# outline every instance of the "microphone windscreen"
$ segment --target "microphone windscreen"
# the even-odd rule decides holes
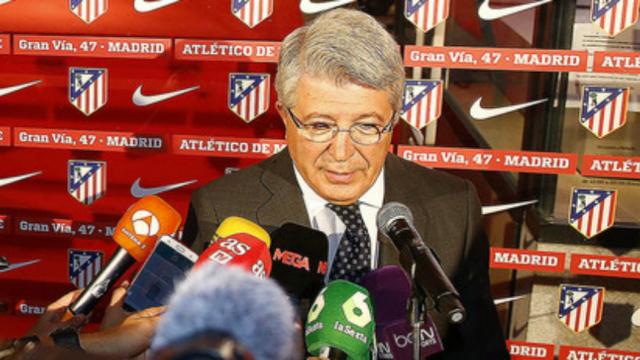
[[[315,356],[319,355],[327,348],[335,348],[345,353],[352,359],[369,359],[369,352],[374,349],[375,340],[374,327],[375,329],[374,309],[368,291],[364,288],[353,283],[342,280],[337,280],[330,283],[319,293],[308,314],[305,331],[305,341],[308,352]]]
[[[177,230],[181,222],[181,216],[175,209],[159,197],[151,195],[144,197],[133,204],[128,208],[117,224],[114,231],[113,239],[134,258],[138,261],[144,261],[152,249],[157,240],[161,236],[174,234]]]
[[[377,326],[407,318],[407,306],[411,293],[411,283],[408,276],[402,268],[396,265],[387,265],[366,274],[362,280],[362,286],[368,290],[374,303],[376,312],[375,315]]]
[[[376,219],[376,223],[379,230],[383,233],[388,236],[389,225],[396,219],[405,219],[408,223],[413,223],[413,216],[409,208],[405,205],[401,203],[397,202],[391,202],[384,204],[377,214]]]
[[[222,265],[239,267],[261,278],[269,277],[272,270],[272,262],[269,250],[263,241],[249,234],[240,233],[224,238],[222,238],[210,246],[201,254],[194,267],[198,267],[207,262],[213,262]]]
[[[155,352],[164,347],[182,343],[205,332],[216,332],[228,334],[251,352],[256,360],[289,359],[296,351],[295,343],[296,337],[294,324],[295,314],[286,294],[271,279],[260,279],[234,267],[227,267],[214,264],[207,264],[199,268],[192,270],[182,282],[177,285],[176,290],[169,300],[166,313],[162,315],[151,344],[151,351]]]
[[[272,244],[271,249],[273,263],[271,278],[275,280],[291,295],[297,298],[314,299],[324,286],[324,279],[327,269],[328,244],[326,235],[320,231],[292,223],[286,223],[271,233]]]
[[[218,227],[214,235],[214,242],[221,238],[225,238],[240,233],[249,234],[263,241],[267,247],[271,247],[271,239],[267,231],[257,224],[245,218],[235,216],[231,216],[223,220]]]

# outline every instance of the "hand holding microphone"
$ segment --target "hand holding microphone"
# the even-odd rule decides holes
[[[309,312],[305,330],[305,340],[309,353],[322,359],[336,360],[349,358],[355,360],[369,360],[371,350],[375,353],[374,334],[375,323],[373,315],[374,311],[368,291],[364,288],[350,282],[342,280],[337,280],[330,283],[318,295]]]
[[[68,309],[67,317],[81,314],[85,315],[89,314],[100,300],[120,277],[137,261],[144,261],[147,256],[154,246],[157,239],[162,235],[175,233],[181,223],[181,217],[178,212],[158,196],[146,196],[129,207],[116,226],[113,238],[120,246],[110,259],[106,266],[83,291],[77,300],[72,303]]]

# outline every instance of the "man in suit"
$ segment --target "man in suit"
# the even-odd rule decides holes
[[[402,105],[404,70],[396,42],[374,19],[362,12],[340,9],[323,14],[310,25],[295,30],[284,41],[281,48],[276,84],[278,95],[277,109],[286,127],[287,148],[259,164],[215,180],[194,192],[182,239],[200,253],[209,242],[218,224],[228,216],[240,216],[254,221],[268,229],[292,222],[322,230],[329,238],[329,263],[328,280],[345,279],[356,282],[369,271],[383,265],[399,263],[399,255],[390,240],[379,234],[375,222],[376,213],[383,203],[396,201],[407,205],[413,213],[416,229],[438,256],[446,273],[456,287],[467,310],[468,318],[462,325],[450,326],[438,312],[430,312],[444,341],[445,351],[433,359],[509,359],[490,292],[488,273],[488,246],[480,227],[480,206],[473,186],[467,181],[413,164],[389,153],[393,129]]]

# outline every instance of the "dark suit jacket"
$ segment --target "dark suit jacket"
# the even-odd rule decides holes
[[[452,326],[434,310],[431,314],[445,343],[446,351],[432,359],[509,359],[504,339],[490,292],[488,273],[488,245],[481,229],[480,205],[472,183],[441,172],[431,170],[389,154],[385,162],[385,189],[384,202],[396,201],[407,205],[413,213],[415,226],[427,245],[435,251],[445,271],[460,294],[469,316],[462,325]],[[212,236],[218,224],[228,216],[240,216],[256,222],[266,228],[274,228],[289,221],[310,227],[301,190],[297,184],[290,155],[287,149],[256,165],[220,178],[196,190],[192,197],[182,239],[197,252],[201,252]],[[380,234],[379,265],[399,264],[398,253],[389,239]]]

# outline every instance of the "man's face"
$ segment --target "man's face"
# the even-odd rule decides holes
[[[309,185],[322,197],[328,201],[338,204],[350,204],[355,202],[371,187],[381,170],[391,142],[391,133],[384,133],[380,142],[372,145],[362,145],[354,143],[347,132],[339,132],[330,142],[318,143],[308,140],[295,125],[284,107],[279,104],[278,110],[285,123],[288,148],[298,170]],[[381,90],[376,90],[351,83],[338,87],[332,81],[320,78],[305,76],[299,80],[296,92],[297,105],[289,110],[305,125],[317,121],[336,123],[341,129],[348,129],[355,123],[374,123],[382,129],[391,119],[393,112],[387,93]]]

